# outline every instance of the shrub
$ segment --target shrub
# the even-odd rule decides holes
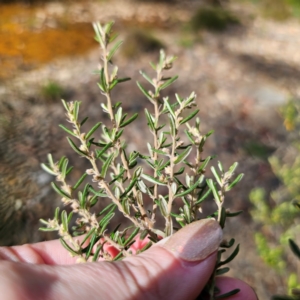
[[[214,31],[222,31],[226,29],[230,25],[234,25],[239,24],[238,18],[228,11],[221,7],[200,7],[195,13],[192,17],[190,22],[190,26],[193,31],[197,31],[203,29]]]
[[[41,92],[42,98],[43,98],[48,102],[53,102],[57,101],[66,95],[66,92],[64,88],[58,83],[54,81],[49,81],[48,83],[44,84],[41,88]]]
[[[40,230],[49,231],[58,231],[62,245],[74,256],[78,257],[79,262],[103,260],[118,260],[133,254],[132,245],[147,238],[145,246],[136,253],[144,251],[162,238],[172,235],[176,231],[188,224],[203,218],[216,218],[223,229],[227,218],[234,217],[240,213],[225,209],[225,195],[241,180],[243,175],[234,176],[238,163],[233,164],[228,171],[224,170],[222,164],[218,161],[218,169],[211,167],[213,178],[205,177],[205,171],[213,156],[203,157],[203,150],[206,141],[213,131],[203,134],[200,129],[200,119],[195,117],[200,110],[194,108],[196,96],[194,92],[184,98],[176,93],[175,97],[176,101],[171,102],[169,97],[161,98],[161,92],[177,80],[178,76],[165,76],[166,72],[171,69],[176,57],[166,56],[164,51],[160,52],[159,62],[151,65],[155,72],[155,79],[143,72],[140,73],[153,89],[148,92],[141,83],[137,82],[138,87],[154,108],[152,112],[145,108],[145,119],[154,140],[147,142],[148,153],[142,154],[136,150],[129,152],[122,137],[124,130],[139,117],[137,113],[130,116],[124,112],[120,102],[113,104],[111,91],[118,85],[131,79],[118,77],[118,68],[110,65],[115,54],[122,42],[116,42],[110,46],[115,37],[111,31],[113,22],[103,25],[94,24],[96,38],[102,50],[102,65],[99,71],[99,89],[106,99],[106,103],[101,103],[102,110],[109,116],[109,122],[103,123],[99,121],[90,130],[85,127],[86,118],[81,119],[79,112],[80,102],[63,102],[69,126],[59,125],[68,135],[67,140],[72,148],[80,157],[89,160],[90,168],[85,171],[75,184],[68,183],[68,175],[72,170],[66,157],[62,157],[59,161],[55,162],[49,153],[48,164],[42,165],[45,170],[56,177],[56,182],[52,182],[52,187],[62,198],[62,202],[71,208],[72,212],[68,214],[65,210],[60,213],[58,207],[52,220],[40,220],[45,226]],[[223,266],[236,256],[239,250],[239,244],[227,259],[221,260],[222,253],[236,242],[232,240],[222,242],[214,273],[205,290],[211,300],[218,294],[215,284],[214,276],[228,272],[229,268]],[[209,202],[214,204],[210,215],[203,215],[202,208],[204,202]],[[73,221],[73,214],[77,216],[74,227],[70,230],[70,225]],[[79,243],[75,237],[80,235],[84,238]],[[113,222],[119,214],[124,218],[118,217],[118,225]],[[228,295],[236,294],[239,290],[232,290]],[[109,205],[105,199],[109,199]]]

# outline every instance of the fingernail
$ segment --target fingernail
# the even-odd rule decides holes
[[[170,251],[171,251],[184,260],[193,262],[200,261],[204,259],[217,250],[221,242],[223,237],[223,233],[221,228],[218,222],[214,219],[204,219],[192,223],[188,225],[181,229],[168,239],[169,240],[162,246]]]

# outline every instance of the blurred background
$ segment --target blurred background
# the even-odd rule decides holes
[[[69,148],[64,134],[57,124],[64,123],[64,113],[60,99],[82,101],[82,117],[89,116],[90,125],[104,118],[99,105],[103,99],[97,87],[97,76],[92,72],[98,68],[100,56],[91,25],[93,21],[115,21],[115,29],[124,43],[114,63],[118,65],[121,73],[134,79],[129,83],[121,84],[114,96],[115,101],[122,101],[125,110],[142,114],[147,101],[139,91],[135,82],[140,79],[139,70],[150,71],[149,61],[155,61],[161,48],[178,58],[171,72],[179,75],[179,79],[169,90],[171,97],[177,92],[184,97],[196,91],[203,133],[215,129],[206,146],[206,155],[216,155],[227,169],[235,160],[240,163],[238,171],[246,174],[243,180],[228,196],[226,205],[231,211],[244,210],[243,214],[228,223],[225,232],[226,238],[234,237],[241,246],[240,254],[231,264],[230,274],[244,280],[255,287],[260,299],[269,299],[272,294],[285,292],[290,288],[298,286],[298,268],[296,258],[290,255],[287,241],[290,236],[297,241],[299,215],[292,204],[300,198],[299,124],[300,70],[300,0],[151,0],[110,0],[20,1],[1,0],[0,5],[0,245],[13,245],[52,239],[57,235],[38,231],[40,218],[52,218],[55,207],[62,205],[48,184],[54,179],[40,168],[40,164],[46,161],[47,153],[51,152],[56,160],[65,154],[79,170],[73,176],[80,175],[85,166]],[[146,152],[145,138],[146,126],[142,116],[125,136],[131,148]]]

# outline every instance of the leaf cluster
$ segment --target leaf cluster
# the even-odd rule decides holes
[[[149,240],[139,252],[146,250],[162,238],[172,235],[178,229],[202,218],[202,206],[204,201],[215,203],[215,212],[205,218],[216,218],[223,229],[227,218],[236,216],[241,212],[231,212],[225,208],[225,195],[242,179],[243,175],[234,176],[238,164],[234,163],[226,172],[219,161],[218,170],[211,165],[212,178],[206,177],[206,171],[214,156],[203,157],[203,152],[206,141],[213,132],[202,134],[195,101],[196,95],[193,91],[187,98],[176,94],[173,103],[169,97],[162,97],[160,93],[176,81],[178,76],[165,76],[166,72],[171,69],[176,57],[168,56],[161,49],[158,63],[150,64],[155,74],[154,78],[141,70],[142,77],[151,85],[152,89],[147,91],[144,83],[137,82],[137,86],[145,97],[153,105],[153,110],[145,109],[145,120],[154,140],[147,142],[148,153],[142,153],[137,150],[128,151],[123,135],[128,126],[137,118],[138,114],[129,115],[124,111],[120,102],[114,104],[111,92],[120,84],[131,78],[118,78],[118,68],[111,63],[122,42],[117,40],[112,30],[113,22],[103,25],[94,23],[95,37],[102,51],[101,66],[96,73],[99,77],[98,87],[105,100],[101,105],[103,112],[108,114],[110,122],[99,122],[89,129],[85,128],[87,117],[80,119],[80,101],[68,102],[62,101],[69,126],[59,125],[68,135],[67,140],[70,146],[78,156],[89,161],[90,166],[72,186],[68,182],[68,176],[74,168],[68,166],[68,160],[65,156],[56,163],[49,153],[47,164],[42,164],[43,169],[57,178],[51,186],[62,198],[62,202],[71,208],[72,212],[68,214],[65,210],[61,212],[57,209],[53,220],[41,220],[45,226],[41,230],[49,231],[54,230],[60,233],[62,245],[73,255],[79,257],[79,261],[116,260],[132,255],[131,247],[137,238]],[[221,246],[215,271],[210,284],[210,299],[217,299],[214,280],[214,276],[224,273],[228,270],[225,265],[235,257],[239,249],[238,245],[227,259],[221,260],[222,253],[234,244],[234,239],[228,243],[224,242]],[[130,221],[131,225],[126,227],[121,223],[115,227],[117,211]],[[164,219],[164,227],[159,227],[156,222],[158,218]],[[107,249],[112,246],[119,254],[113,255]],[[103,199],[109,199],[111,203],[104,205]],[[95,207],[101,207],[100,211],[95,211]],[[79,243],[77,236],[83,236]]]

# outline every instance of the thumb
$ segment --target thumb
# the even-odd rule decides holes
[[[103,262],[82,264],[73,269],[71,279],[69,272],[68,276],[63,272],[59,272],[62,279],[68,281],[68,286],[73,286],[72,290],[68,294],[70,299],[80,299],[87,298],[88,294],[90,299],[170,299],[174,300],[179,299],[195,299],[204,287],[213,271],[216,260],[216,251],[222,239],[222,231],[218,223],[212,219],[207,219],[195,222],[185,227],[176,233],[167,240],[161,242],[139,255],[130,257],[118,262],[111,263]],[[67,267],[60,267],[65,270]]]
[[[192,223],[180,230],[168,239],[162,241],[147,251],[137,256],[128,258],[122,261],[131,268],[132,274],[135,274],[137,286],[135,294],[139,297],[139,289],[141,289],[149,295],[149,299],[195,299],[203,289],[211,275],[214,269],[216,261],[216,252],[222,239],[222,230],[217,221],[213,219],[206,219]]]
[[[169,300],[194,299],[198,296],[208,280],[214,268],[216,260],[216,251],[222,239],[222,231],[218,223],[212,219],[207,219],[192,223],[180,230],[168,239],[160,242],[148,250],[139,255],[130,257],[118,262],[104,262],[69,265],[39,265],[2,261],[0,265],[0,287],[5,299],[45,299],[49,300],[56,299],[85,299],[94,300],[143,299],[148,300],[164,299]]]

